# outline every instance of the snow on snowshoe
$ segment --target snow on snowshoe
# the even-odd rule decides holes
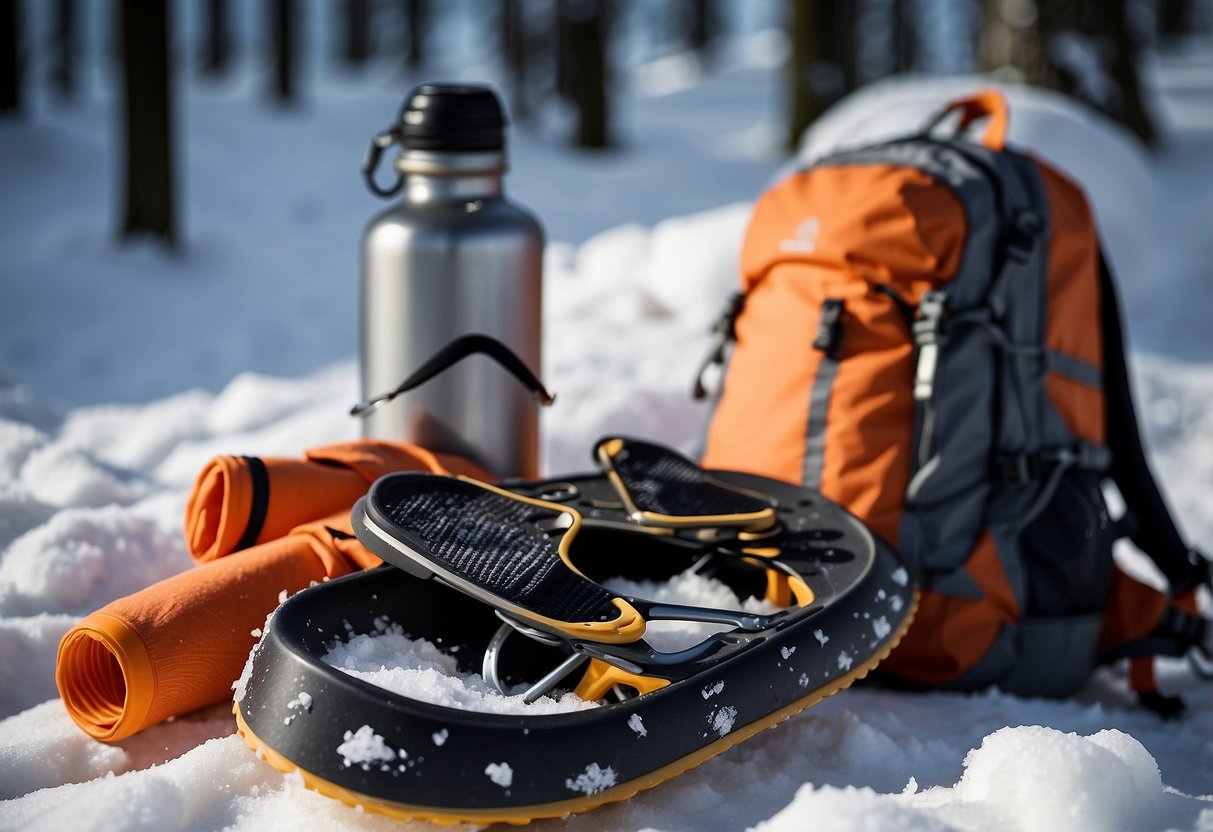
[[[595,454],[605,473],[499,487],[464,478],[411,473],[383,476],[353,510],[354,527],[361,542],[393,566],[333,581],[290,598],[275,614],[251,660],[235,703],[240,734],[266,759],[324,794],[389,815],[450,821],[517,822],[583,811],[657,785],[862,678],[893,649],[911,622],[917,593],[900,558],[849,513],[812,491],[761,477],[731,472],[706,473],[677,453],[649,443],[613,437],[598,444]],[[410,636],[440,645],[463,672],[480,671],[488,684],[527,703],[568,689],[600,706],[563,713],[491,713],[451,706],[384,689],[330,667],[323,658],[336,642],[383,628],[388,619]],[[765,612],[659,601],[608,587],[618,580],[663,582],[690,569],[709,576],[741,599],[767,599]],[[655,637],[665,622],[692,622],[706,628],[692,643],[665,649]]]

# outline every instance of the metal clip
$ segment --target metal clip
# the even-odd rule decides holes
[[[403,185],[404,179],[403,174],[398,172],[395,182],[389,188],[382,188],[375,179],[375,174],[380,162],[383,152],[401,139],[400,133],[397,128],[390,128],[379,133],[372,138],[363,159],[362,170],[368,188],[377,195],[384,198],[389,198],[399,192]]]
[[[928,401],[932,396],[938,361],[939,344],[947,297],[944,291],[927,291],[923,295],[918,308],[919,317],[914,321],[912,329],[918,356],[916,366],[913,392],[915,401]]]

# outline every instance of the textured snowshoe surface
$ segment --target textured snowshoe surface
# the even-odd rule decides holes
[[[568,512],[524,502],[460,479],[420,474],[404,473],[381,478],[369,492],[366,507],[396,539],[432,567],[436,566],[495,595],[544,617],[571,622],[610,620],[618,615],[610,592],[573,571],[561,558],[559,537],[570,521]]]
[[[694,462],[665,447],[633,439],[611,438],[598,445],[598,459],[618,476],[620,483],[635,506],[642,512],[685,518],[751,515],[773,511],[772,502],[768,499],[730,487],[709,476]]]

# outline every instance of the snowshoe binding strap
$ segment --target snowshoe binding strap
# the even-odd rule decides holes
[[[738,551],[717,550],[712,539],[693,544],[703,565],[718,555],[768,574],[788,610],[767,614],[672,603],[618,595],[586,577],[570,557],[584,520],[575,508],[515,493],[470,479],[411,472],[381,477],[354,510],[354,527],[361,541],[387,562],[420,578],[435,576],[444,583],[493,607],[502,623],[484,658],[483,676],[505,693],[496,673],[496,660],[507,637],[516,632],[547,645],[562,645],[571,655],[524,694],[527,699],[537,698],[591,659],[578,694],[599,699],[603,689],[621,683],[644,693],[699,672],[708,663],[764,637],[792,616],[808,612],[832,592],[828,582],[815,588],[795,568],[800,559],[779,560],[780,550],[764,539],[762,548],[750,548],[740,541]],[[652,621],[695,622],[729,628],[675,653],[661,653],[642,639]],[[634,522],[629,530],[687,557],[689,541],[654,535]],[[725,495],[749,493],[720,484]],[[821,574],[817,562],[808,564],[810,575]]]
[[[631,519],[642,526],[666,529],[712,529],[726,527],[759,532],[772,528],[776,521],[775,501],[763,494],[727,484],[708,474],[691,460],[664,446],[625,437],[605,437],[594,447],[594,457],[610,481]]]
[[[644,618],[627,602],[587,578],[570,562],[568,550],[581,524],[581,516],[571,508],[517,495],[475,480],[409,472],[380,477],[354,511],[355,527],[364,543],[387,562],[420,577],[438,576],[446,583],[493,606],[506,616],[558,637],[605,643],[627,643],[641,638],[645,629]]]

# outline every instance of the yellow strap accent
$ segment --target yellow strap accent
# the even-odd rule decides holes
[[[657,677],[643,676],[628,672],[595,658],[590,661],[582,678],[574,690],[575,695],[588,701],[596,701],[602,698],[616,685],[624,685],[635,689],[640,696],[670,685],[669,680]]]

